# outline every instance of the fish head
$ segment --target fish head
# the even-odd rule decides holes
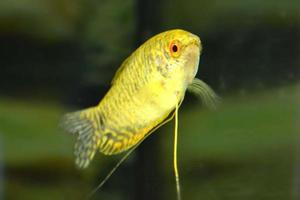
[[[189,85],[194,78],[198,70],[199,61],[202,48],[201,42],[199,37],[187,31],[179,29],[173,29],[175,30],[170,30],[157,35],[154,39],[156,44],[160,44],[156,47],[161,51],[160,56],[157,56],[158,63],[163,63],[162,67],[165,69],[160,70],[169,76],[168,77],[180,79],[180,80],[184,81],[185,85]]]

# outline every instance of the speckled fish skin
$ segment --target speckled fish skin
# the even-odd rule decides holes
[[[149,40],[133,53],[124,63],[124,67],[118,76],[114,81],[110,90],[99,104],[98,109],[103,119],[107,132],[111,134],[107,138],[112,140],[108,146],[116,146],[113,148],[105,148],[101,151],[107,154],[118,153],[131,147],[149,131],[164,119],[175,107],[183,97],[188,84],[192,81],[197,70],[199,60],[200,46],[200,41],[198,37],[185,31],[179,30],[175,30],[162,33]],[[176,59],[172,58],[169,52],[170,43],[174,40],[178,40],[185,46],[181,48],[182,55]],[[106,141],[104,138],[100,146]]]
[[[65,115],[65,126],[67,131],[73,133],[78,134],[77,144],[75,148],[75,152],[77,159],[76,164],[81,167],[86,167],[95,154],[95,150],[98,149],[103,153],[108,155],[120,153],[130,148],[140,141],[149,131],[165,120],[175,107],[183,98],[188,85],[192,83],[198,69],[199,58],[202,47],[199,37],[187,31],[177,29],[161,33],[151,38],[143,44],[126,59],[123,63],[113,79],[111,88],[97,106],[81,111]],[[175,44],[175,52],[172,49]]]

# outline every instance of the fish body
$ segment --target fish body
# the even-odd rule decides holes
[[[79,167],[86,168],[97,150],[107,155],[120,153],[127,150],[137,144],[146,134],[165,120],[174,109],[183,99],[186,91],[193,82],[198,69],[200,53],[202,49],[201,42],[198,36],[183,30],[177,29],[161,33],[151,38],[143,44],[126,59],[118,70],[114,78],[110,89],[97,106],[64,115],[63,124],[66,131],[77,135],[77,141],[75,147],[76,163]]]

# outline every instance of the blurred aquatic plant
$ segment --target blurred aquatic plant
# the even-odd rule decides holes
[[[2,33],[6,32],[11,33],[16,32],[27,35],[31,37],[43,38],[47,40],[58,40],[70,37],[74,34],[80,16],[82,11],[80,4],[81,0],[46,0],[42,1],[36,0],[0,0],[0,30]]]

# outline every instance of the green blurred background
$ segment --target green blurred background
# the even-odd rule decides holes
[[[186,29],[200,36],[204,47],[198,77],[210,84],[223,99],[216,112],[207,110],[192,95],[188,94],[181,108],[179,118],[179,165],[181,177],[183,200],[300,200],[300,1],[216,0],[164,0],[160,1],[136,0],[0,0],[0,199],[29,199],[83,199],[96,187],[121,156],[105,157],[99,153],[87,170],[77,170],[73,163],[73,137],[62,132],[57,125],[63,113],[97,104],[108,89],[114,73],[122,61],[139,45],[154,34],[173,28]],[[176,195],[172,164],[173,154],[173,123],[169,123],[146,140],[91,199],[122,200],[175,199]]]

